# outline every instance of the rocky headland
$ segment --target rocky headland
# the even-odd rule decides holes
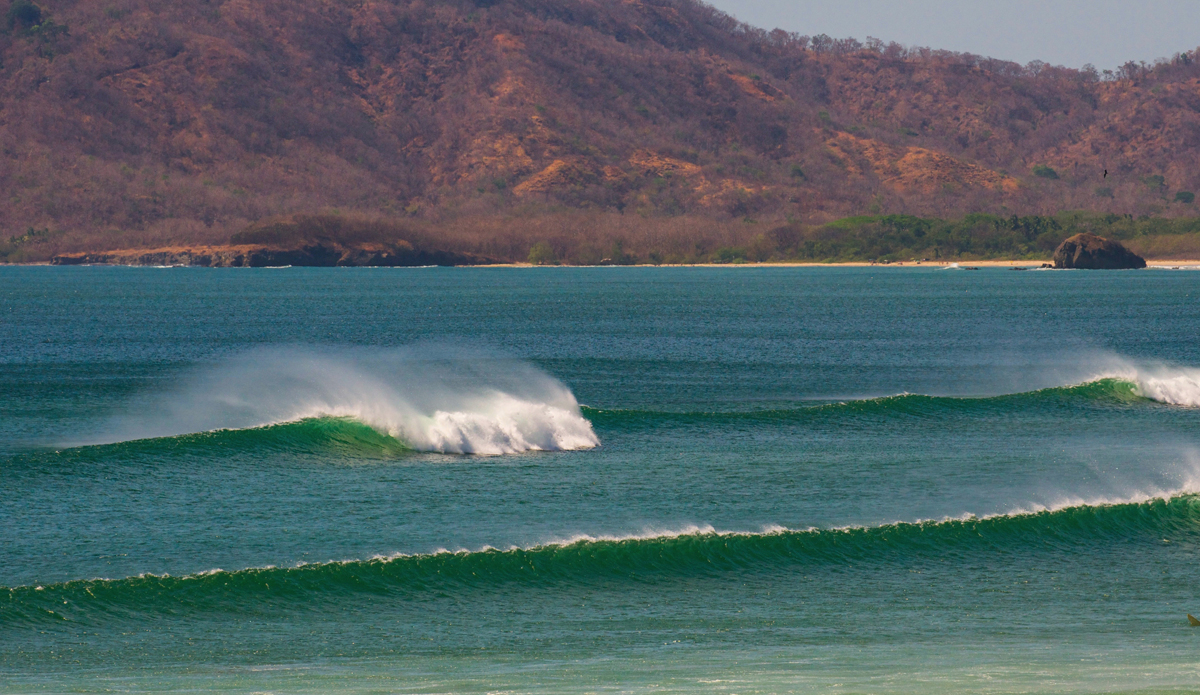
[[[1080,233],[1067,238],[1055,251],[1053,260],[1055,268],[1064,269],[1138,269],[1147,267],[1145,259],[1129,250],[1119,242],[1089,233]]]

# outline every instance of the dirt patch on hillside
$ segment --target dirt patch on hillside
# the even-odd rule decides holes
[[[996,171],[937,152],[916,146],[898,147],[844,133],[839,133],[826,142],[827,147],[840,158],[851,173],[862,175],[869,169],[884,183],[897,189],[931,193],[946,187],[989,188],[1011,193],[1018,189],[1018,181]]]

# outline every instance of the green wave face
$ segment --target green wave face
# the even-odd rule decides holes
[[[1041,409],[1068,408],[1087,405],[1120,407],[1140,404],[1151,405],[1159,402],[1141,395],[1139,385],[1131,381],[1115,378],[1105,378],[1077,385],[1050,388],[1023,393],[988,397],[956,397],[904,394],[792,408],[737,412],[673,412],[634,410],[607,410],[584,407],[583,412],[594,424],[612,427],[644,425],[660,420],[689,422],[738,420],[761,421],[777,420],[792,421],[817,420],[841,417],[874,416],[904,416],[927,417],[1008,411],[1018,412]]]
[[[402,441],[354,419],[338,417],[322,417],[252,428],[223,430],[78,447],[77,452],[104,459],[116,455],[169,453],[184,450],[200,453],[211,450],[229,453],[248,451],[255,452],[316,452],[368,457],[395,457],[412,453],[412,449]]]
[[[74,581],[42,587],[28,586],[7,589],[0,605],[0,626],[33,627],[66,621],[82,624],[140,621],[147,615],[188,615],[266,610],[320,609],[357,596],[374,596],[406,601],[492,590],[508,585],[553,588],[647,583],[664,579],[796,572],[814,568],[867,567],[894,573],[920,560],[985,561],[1033,551],[1054,553],[1127,544],[1200,541],[1200,497],[1189,494],[1137,503],[1070,507],[1059,510],[981,518],[903,523],[861,528],[765,531],[761,533],[719,533],[708,529],[669,535],[610,539],[583,539],[522,549],[449,552],[276,568],[219,571],[180,577],[146,575],[122,579]]]
[[[818,421],[848,417],[940,417],[1012,410],[1017,411],[1042,408],[1068,408],[1084,405],[1119,407],[1157,402],[1140,395],[1137,383],[1109,378],[1074,386],[1051,388],[1026,393],[983,398],[951,397],[906,394],[787,409],[711,413],[695,412],[676,413],[659,411],[609,410],[581,407],[582,414],[595,425],[614,429],[635,428],[660,422],[767,421]],[[98,456],[123,453],[146,453],[215,448],[227,451],[323,452],[368,457],[395,457],[413,453],[414,449],[403,441],[352,418],[344,417],[318,417],[292,422],[235,430],[222,430],[83,447]]]

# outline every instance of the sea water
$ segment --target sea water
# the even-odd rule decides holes
[[[1031,272],[890,268],[193,269],[6,267],[0,269],[0,692],[27,692],[770,693],[824,691],[856,693],[1178,692],[1200,684],[1200,632],[1185,619],[1200,608],[1200,273],[1168,270]]]

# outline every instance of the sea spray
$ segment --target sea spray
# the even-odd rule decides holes
[[[131,404],[127,413],[113,419],[101,435],[86,443],[99,444],[221,430],[238,430],[320,418],[346,418],[359,421],[420,451],[494,455],[520,452],[586,449],[600,444],[589,421],[582,416],[576,399],[565,385],[529,363],[443,346],[425,346],[393,350],[355,350],[267,349],[252,351],[195,371],[178,388],[166,394],[147,395]]]
[[[1140,370],[1134,374],[1133,379],[1137,384],[1139,394],[1147,398],[1173,405],[1200,407],[1200,369],[1175,367],[1145,370]]]
[[[1184,366],[1163,361],[1135,359],[1108,352],[1093,352],[1080,356],[1070,371],[1053,370],[1048,374],[1055,374],[1059,383],[1080,385],[1110,380],[1122,381],[1134,386],[1133,392],[1138,396],[1171,405],[1200,407],[1200,368]]]

